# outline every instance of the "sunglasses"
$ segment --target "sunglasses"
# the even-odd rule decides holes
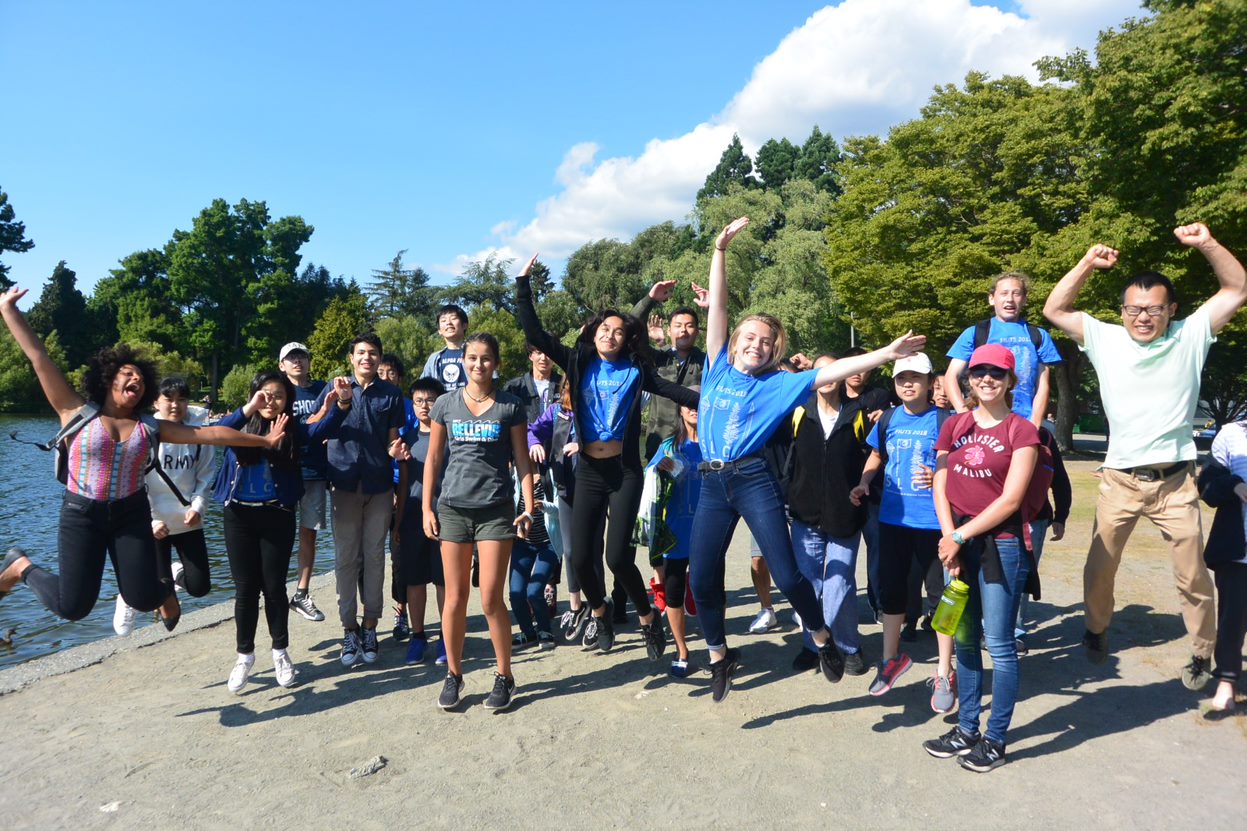
[[[980,365],[969,370],[969,377],[976,379],[980,379],[984,377],[989,377],[995,380],[1004,380],[1008,375],[1008,370],[1000,367]]]

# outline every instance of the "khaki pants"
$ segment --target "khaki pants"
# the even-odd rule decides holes
[[[383,587],[385,568],[384,548],[393,513],[393,492],[388,489],[375,495],[333,489],[332,494],[332,507],[335,548],[335,575],[340,619],[345,630],[359,627],[357,595],[362,593],[365,618],[380,619],[384,606]],[[361,591],[360,584],[361,570],[363,577]]]
[[[1202,557],[1202,526],[1193,463],[1184,471],[1153,482],[1141,481],[1131,474],[1107,468],[1103,469],[1092,539],[1084,571],[1084,593],[1087,631],[1099,634],[1109,627],[1114,609],[1114,589],[1115,577],[1124,548],[1140,517],[1146,517],[1158,528],[1169,545],[1174,575],[1185,625],[1192,640],[1193,654],[1205,657],[1212,655],[1216,634],[1212,582]]]

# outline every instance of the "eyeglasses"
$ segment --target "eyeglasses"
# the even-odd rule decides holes
[[[980,379],[984,377],[990,377],[995,380],[1004,380],[1008,375],[1008,370],[1003,368],[985,365],[981,365],[969,369],[969,377],[976,379]]]
[[[1167,307],[1163,305],[1154,305],[1145,307],[1134,305],[1122,305],[1121,310],[1128,318],[1136,318],[1145,311],[1149,317],[1158,317],[1166,312]]]
[[[412,401],[413,405],[417,406],[428,405],[433,405],[437,399],[435,396],[430,398],[413,398]]]

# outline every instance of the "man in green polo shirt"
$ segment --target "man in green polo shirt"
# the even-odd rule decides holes
[[[1107,630],[1114,612],[1114,579],[1126,543],[1140,516],[1151,520],[1168,540],[1185,625],[1192,640],[1193,654],[1181,675],[1185,687],[1198,691],[1211,679],[1210,661],[1215,639],[1213,585],[1202,558],[1202,531],[1194,467],[1196,454],[1191,425],[1199,400],[1200,377],[1210,344],[1247,300],[1247,274],[1238,260],[1212,237],[1206,226],[1198,223],[1174,229],[1179,243],[1199,250],[1210,263],[1221,289],[1183,321],[1172,320],[1178,308],[1171,281],[1156,272],[1143,272],[1127,283],[1122,295],[1121,325],[1107,324],[1073,308],[1079,290],[1095,270],[1113,268],[1119,252],[1104,245],[1095,245],[1054,288],[1044,308],[1045,317],[1083,347],[1098,375],[1103,405],[1111,429],[1089,552],[1084,571],[1086,631],[1082,642],[1092,663],[1102,663],[1108,656]]]

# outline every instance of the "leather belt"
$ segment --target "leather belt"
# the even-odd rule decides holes
[[[1191,462],[1183,461],[1165,467],[1143,466],[1125,469],[1121,469],[1121,472],[1134,476],[1138,480],[1146,482],[1153,482],[1165,479],[1188,468]]]

